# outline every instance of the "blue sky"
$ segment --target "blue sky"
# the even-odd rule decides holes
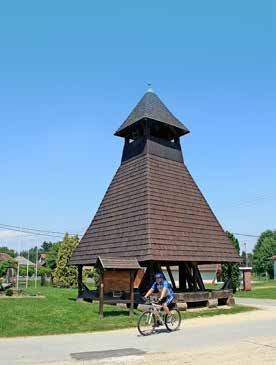
[[[275,18],[276,6],[274,1],[244,1],[220,2],[156,1],[79,2],[63,1],[2,3],[0,14],[0,157],[1,168],[0,189],[0,223],[58,231],[83,232],[92,218],[119,164],[123,140],[112,135],[146,90],[146,83],[150,80],[155,91],[175,115],[190,129],[191,133],[182,138],[182,148],[186,164],[225,229],[235,232],[258,234],[268,228],[275,229],[276,179],[275,148],[276,120],[275,102],[276,62],[276,33]],[[47,237],[24,236],[20,239],[17,234],[1,229],[0,242],[17,248],[21,239],[22,247],[30,247]],[[241,238],[252,248],[255,238]]]

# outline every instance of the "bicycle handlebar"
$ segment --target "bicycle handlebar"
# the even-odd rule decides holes
[[[159,305],[157,304],[162,305],[160,304],[158,299],[152,300],[149,299],[151,298],[144,298],[145,300],[145,304],[154,305]]]

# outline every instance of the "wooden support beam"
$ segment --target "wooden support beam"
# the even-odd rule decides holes
[[[190,268],[188,264],[189,263],[183,263],[183,268],[186,274],[186,278],[188,285],[189,291],[193,291],[194,290],[193,285],[193,280]]]
[[[82,288],[81,283],[82,285],[82,273],[83,265],[78,265],[78,297],[81,297],[82,292]]]
[[[192,272],[193,289],[195,291],[197,291],[198,287],[197,289],[197,281],[195,269],[193,264],[191,262],[190,265]]]
[[[205,286],[201,276],[201,274],[198,268],[197,264],[193,263],[193,266],[197,282],[197,284],[200,290],[205,291]]]
[[[183,263],[179,264],[179,289],[184,290],[184,291],[187,290],[186,274],[185,271],[183,264],[181,264]]]
[[[100,285],[99,300],[99,318],[102,319],[103,317],[103,309],[104,293],[104,271],[101,275]]]
[[[154,274],[158,272],[162,272],[161,266],[159,262],[154,262],[154,272],[155,270]]]
[[[152,285],[154,278],[153,262],[149,262],[149,264],[146,270],[139,286],[139,291],[141,295],[147,294],[146,293]]]
[[[135,274],[134,276],[134,271],[131,271],[130,274],[130,305],[129,316],[133,316],[134,302],[134,280]]]
[[[170,266],[168,262],[166,262],[166,268],[169,275],[172,286],[175,291],[176,289],[176,287],[174,279],[171,271]]]

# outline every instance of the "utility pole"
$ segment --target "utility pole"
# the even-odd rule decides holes
[[[17,273],[16,288],[18,292],[19,286],[19,278],[20,264],[19,262],[20,258],[18,261],[17,269]],[[18,256],[20,257],[20,253],[22,245],[22,226],[20,226],[20,233],[19,248]]]
[[[244,242],[244,246],[245,258],[245,266],[248,267],[248,263],[247,248],[247,244],[248,243]]]

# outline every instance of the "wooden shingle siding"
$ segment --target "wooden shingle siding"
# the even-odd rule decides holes
[[[146,155],[129,161],[120,166],[92,222],[71,259],[70,264],[93,264],[98,256],[112,256],[136,258],[140,261],[155,260],[213,262],[237,262],[241,261],[232,244],[227,237],[184,164],[152,155]]]
[[[141,268],[137,260],[138,259],[124,259],[112,257],[101,257],[99,256],[97,260],[97,265],[98,265],[104,269],[141,269]]]
[[[104,257],[135,258],[140,262],[147,262],[151,260],[176,264],[185,261],[203,263],[240,262],[240,258],[203,196],[184,163],[179,137],[190,132],[187,128],[176,118],[152,91],[148,91],[133,110],[125,121],[115,134],[125,138],[125,142],[121,165],[114,176],[95,216],[71,258],[70,264],[88,265],[94,264],[98,256]]]

